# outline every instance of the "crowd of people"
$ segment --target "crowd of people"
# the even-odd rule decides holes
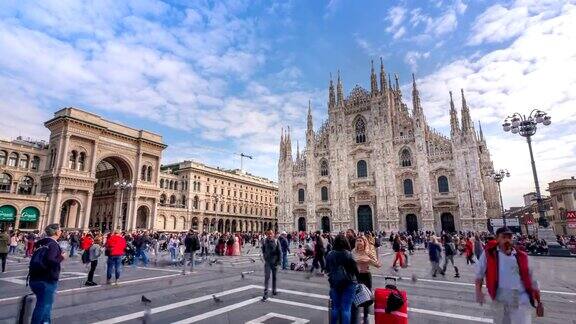
[[[182,233],[164,233],[143,230],[128,232],[118,230],[108,233],[93,231],[85,233],[63,231],[56,223],[45,228],[44,232],[12,233],[0,230],[0,254],[4,273],[7,254],[19,254],[30,258],[30,287],[37,296],[37,304],[32,318],[39,323],[49,318],[60,270],[60,261],[78,256],[89,268],[85,285],[90,286],[97,285],[94,276],[102,255],[106,256],[106,284],[118,284],[123,265],[148,265],[151,257],[157,258],[163,252],[169,252],[172,266],[190,265],[192,272],[195,262],[194,256],[240,256],[245,245],[249,244],[256,254],[260,250],[264,264],[265,287],[263,301],[268,299],[270,280],[272,278],[272,296],[277,294],[277,269],[303,271],[315,276],[327,276],[330,287],[331,318],[340,319],[342,323],[356,323],[359,317],[367,324],[370,306],[356,307],[352,302],[360,284],[372,291],[372,269],[382,267],[379,250],[389,245],[394,256],[390,265],[392,271],[397,272],[410,265],[410,259],[417,248],[428,252],[431,277],[445,276],[450,265],[454,272],[454,278],[460,278],[460,272],[454,261],[455,256],[460,255],[465,257],[467,265],[474,265],[488,271],[486,251],[494,245],[498,236],[483,232],[442,233],[438,235],[431,231],[407,233],[363,232],[357,233],[351,229],[337,234],[314,232],[276,233],[270,230],[263,235],[258,233],[198,233],[192,230]],[[533,236],[516,235],[506,232],[510,239],[507,243],[515,253],[542,253],[546,243]],[[576,246],[576,238],[558,236],[558,243],[567,247]],[[289,254],[294,250],[295,259],[289,264]],[[477,272],[477,280],[484,279],[481,271]],[[48,264],[43,264],[34,258],[43,258]]]

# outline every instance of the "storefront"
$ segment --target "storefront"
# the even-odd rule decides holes
[[[21,213],[19,225],[19,229],[22,230],[34,230],[38,228],[38,222],[40,214],[39,210],[35,207],[30,206],[23,209]]]
[[[5,229],[8,230],[13,230],[15,225],[15,221],[17,212],[15,207],[8,205],[2,205],[4,206],[0,206],[0,227]]]

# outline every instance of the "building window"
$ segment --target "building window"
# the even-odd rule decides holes
[[[165,194],[161,194],[160,199],[160,204],[163,205],[166,203],[166,196]]]
[[[150,166],[148,166],[147,171],[147,181],[150,182],[152,181],[152,167]]]
[[[407,196],[411,196],[414,194],[413,189],[413,183],[411,179],[405,179],[403,183],[404,191],[404,195]]]
[[[163,188],[164,186],[164,179],[161,179],[160,182],[160,188]]]
[[[361,118],[358,118],[355,124],[356,142],[357,143],[362,143],[366,142],[366,127],[364,119],[360,117]]]
[[[170,198],[170,205],[173,205],[171,206],[175,205],[176,201],[176,199],[175,195],[171,195]]]
[[[34,156],[32,160],[31,169],[36,171],[39,170],[40,160],[41,159],[37,156]],[[0,165],[4,164],[2,163],[1,162],[1,157],[0,158]],[[1,152],[0,154],[1,155]]]
[[[78,170],[83,171],[84,171],[85,167],[86,154],[83,152],[82,151],[79,155],[78,162]]]
[[[367,177],[367,165],[366,161],[362,160],[361,160],[357,162],[357,176],[358,178],[362,178]]]
[[[12,178],[9,174],[3,173],[1,174],[0,175],[0,192],[5,192],[9,193],[11,189]]]
[[[448,193],[449,191],[449,187],[448,180],[446,176],[440,176],[438,179],[438,191],[441,193]]]
[[[174,190],[178,190],[179,186],[178,185],[178,181],[174,181]]]
[[[10,153],[8,161],[8,166],[12,167],[16,167],[17,165],[18,158],[18,154],[14,152]]]
[[[324,187],[321,188],[321,200],[324,201],[328,201],[328,188],[324,186]]]
[[[6,165],[7,159],[7,152],[3,150],[0,150],[0,165]]]
[[[210,187],[208,184],[206,187],[206,192],[209,193],[210,191]]]
[[[27,176],[25,176],[21,178],[18,190],[18,194],[27,195],[31,195],[33,189],[34,181],[31,177]]]
[[[403,167],[409,167],[412,165],[411,158],[411,154],[409,149],[408,148],[404,148],[401,152],[400,157],[400,165]]]
[[[184,196],[186,195],[182,196],[182,205],[185,209],[187,205],[187,203],[186,196]]]
[[[75,170],[76,169],[77,155],[77,151],[74,150],[70,152],[69,159],[69,166],[68,164],[69,169]]]
[[[298,192],[298,201],[299,203],[303,203],[305,200],[305,193],[304,189],[299,189]]]
[[[320,175],[323,176],[328,176],[329,172],[328,171],[328,162],[326,160],[322,160],[320,164]]]
[[[19,167],[24,169],[28,169],[29,165],[29,155],[25,154],[23,154],[19,162]]]
[[[147,168],[146,166],[142,166],[141,173],[141,175],[140,180],[145,181],[146,179],[146,172]]]
[[[196,209],[198,209],[199,205],[199,200],[198,196],[195,196],[193,202],[193,207]]]

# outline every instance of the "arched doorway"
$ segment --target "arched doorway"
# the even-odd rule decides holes
[[[203,227],[202,225],[203,229],[203,232],[210,232],[210,220],[208,218],[204,218],[203,221]]]
[[[138,210],[135,222],[132,224],[128,224],[128,206],[130,199],[133,174],[130,165],[122,158],[113,156],[104,158],[97,164],[95,172],[96,182],[94,186],[94,191],[90,214],[90,224],[96,224],[95,219],[102,219],[102,223],[99,226],[101,230],[111,230],[118,227],[125,230],[129,227],[147,228],[147,218],[144,226],[140,227]],[[125,182],[128,186],[123,186],[117,185],[121,182]],[[148,209],[146,217],[150,217],[150,212]]]
[[[149,213],[149,208],[146,206],[140,206],[137,211],[137,213],[136,228],[140,229],[144,229],[148,227],[148,219],[150,212]]]
[[[230,230],[230,220],[228,219],[226,220],[225,221],[225,225],[224,230],[225,232],[229,232]]]
[[[224,221],[221,219],[219,219],[218,222],[218,231],[219,233],[223,233],[224,231]]]
[[[321,228],[323,232],[329,232],[331,231],[330,226],[330,220],[328,216],[323,216],[321,219]]]
[[[363,232],[369,231],[373,231],[372,211],[369,205],[362,205],[358,207],[358,231]]]
[[[450,213],[446,212],[446,213],[441,214],[441,230],[447,233],[452,233],[456,232],[453,215]]]
[[[191,229],[196,230],[198,230],[199,222],[197,217],[193,217],[191,223]]]
[[[306,221],[305,217],[299,217],[298,220],[298,231],[306,231]]]
[[[24,208],[21,213],[19,228],[22,229],[34,229],[38,228],[38,222],[40,214],[39,210],[35,207],[30,206],[25,208]]]
[[[231,232],[236,232],[237,230],[237,224],[236,220],[232,220],[231,225]]]
[[[406,216],[406,231],[409,233],[417,232],[418,230],[418,223],[417,216],[413,214],[409,214],[407,215]]]
[[[79,227],[80,216],[81,208],[79,202],[73,199],[67,199],[62,205],[60,211],[60,217],[59,223],[62,228],[67,229],[78,229]]]

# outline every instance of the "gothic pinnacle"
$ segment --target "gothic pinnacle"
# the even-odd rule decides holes
[[[468,131],[473,128],[471,124],[471,119],[469,110],[464,94],[463,89],[461,89],[462,106],[461,110],[462,118],[462,130],[464,131]]]
[[[378,91],[378,87],[377,80],[374,68],[374,63],[372,59],[371,64],[371,95],[373,96],[377,95]]]
[[[387,89],[386,78],[384,69],[383,60],[381,56],[380,59],[380,64],[381,62],[380,69],[380,82],[381,92],[384,93],[385,93]]]
[[[337,104],[340,105],[338,106],[343,105],[344,100],[343,89],[342,83],[340,75],[340,70],[338,70],[337,81]]]

